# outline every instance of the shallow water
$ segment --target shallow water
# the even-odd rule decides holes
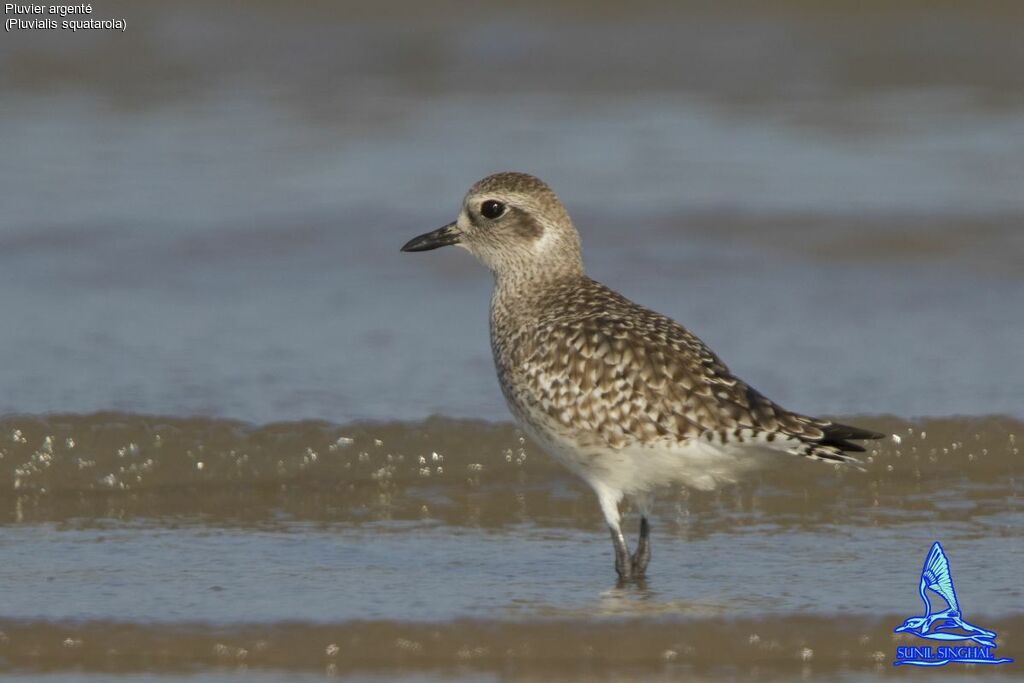
[[[1024,604],[1017,573],[1022,547],[1020,421],[1008,418],[947,418],[915,422],[862,417],[856,422],[894,434],[864,455],[865,472],[787,459],[757,479],[709,494],[667,489],[656,504],[652,576],[641,586],[615,586],[608,540],[593,495],[506,425],[436,418],[424,423],[360,424],[284,423],[263,427],[218,420],[177,419],[106,413],[91,416],[11,417],[0,422],[0,480],[10,504],[0,511],[0,581],[4,586],[0,650],[14,668],[137,671],[239,666],[358,675],[395,668],[432,671],[429,676],[510,667],[524,675],[580,675],[580,662],[655,675],[694,671],[723,676],[721,647],[730,642],[730,672],[771,678],[798,671],[871,673],[887,663],[895,642],[890,630],[921,607],[915,587],[923,555],[933,540],[941,539],[953,563],[959,597],[972,616],[1014,643]]]
[[[867,680],[914,675],[891,667],[895,626],[921,609],[916,580],[930,543],[944,542],[967,618],[999,633],[1000,653],[1021,660],[1024,604],[1018,572],[1024,550],[1020,444],[1024,434],[1024,69],[1019,2],[972,3],[957,8],[794,2],[714,6],[653,2],[583,10],[570,1],[487,12],[453,3],[377,9],[322,3],[111,3],[96,10],[130,17],[126,34],[9,33],[0,48],[0,553],[0,674],[13,680],[302,680],[327,676],[364,680]],[[865,473],[781,458],[777,469],[715,493],[666,490],[656,502],[652,575],[643,587],[615,586],[610,545],[593,496],[515,431],[494,380],[487,338],[488,275],[464,253],[399,254],[406,239],[453,219],[465,187],[483,174],[511,168],[535,173],[552,183],[577,221],[591,275],[691,327],[749,382],[787,407],[894,434],[865,455]],[[945,668],[957,680],[1011,678],[1012,666]]]

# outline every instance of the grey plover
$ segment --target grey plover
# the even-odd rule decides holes
[[[850,440],[881,438],[881,434],[791,412],[775,404],[735,376],[701,340],[673,320],[634,303],[585,275],[578,233],[564,206],[544,182],[528,174],[507,172],[480,179],[466,194],[458,220],[409,241],[401,251],[423,251],[456,244],[470,251],[494,273],[495,281],[490,310],[491,345],[500,385],[511,410],[521,427],[554,457],[594,489],[613,540],[617,573],[622,580],[643,577],[651,556],[648,521],[654,489],[674,483],[705,490],[735,480],[742,473],[768,463],[770,450],[833,463],[856,462],[848,453],[865,450]],[[641,515],[637,552],[631,553],[621,530],[619,504],[626,495],[636,503]]]

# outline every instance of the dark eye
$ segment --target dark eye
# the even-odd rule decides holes
[[[501,216],[506,211],[506,206],[502,203],[495,200],[487,200],[481,204],[480,213],[485,217],[489,219],[495,219]]]

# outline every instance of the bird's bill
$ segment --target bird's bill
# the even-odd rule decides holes
[[[455,222],[453,222],[433,231],[417,236],[406,243],[400,250],[404,252],[412,252],[425,251],[451,245],[458,244],[460,240],[460,236]]]

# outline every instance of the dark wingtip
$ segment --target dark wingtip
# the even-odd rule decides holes
[[[861,445],[849,442],[853,440],[874,440],[884,438],[885,434],[852,426],[840,424],[832,424],[821,429],[825,436],[819,443],[833,446],[847,452],[865,452],[865,448]]]
[[[841,424],[834,424],[823,429],[826,435],[841,439],[865,440],[880,439],[886,436],[885,434],[873,431]]]

